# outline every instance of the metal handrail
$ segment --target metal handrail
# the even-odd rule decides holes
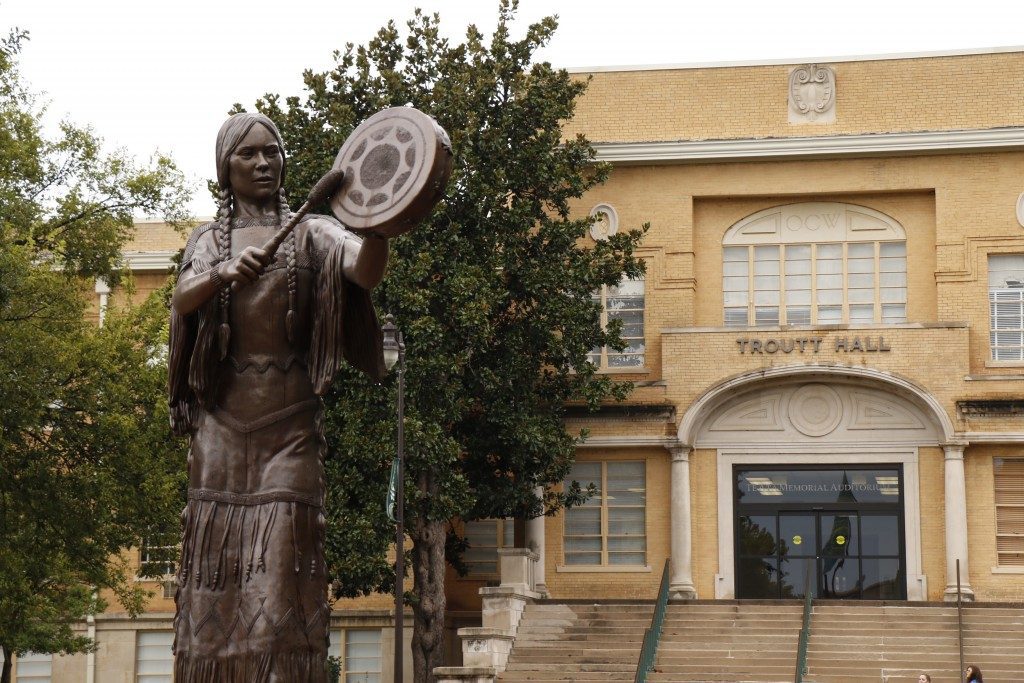
[[[654,665],[668,603],[669,585],[670,558],[666,560],[651,625],[645,632],[635,677],[633,683],[646,683],[647,677]]]
[[[795,671],[794,683],[802,683],[804,677],[807,673],[807,653],[810,633],[813,595],[811,582],[812,570],[816,571],[816,568],[812,566],[815,561],[814,559],[808,559],[805,575],[805,591],[802,624],[799,637]]]

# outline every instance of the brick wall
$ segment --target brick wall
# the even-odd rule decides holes
[[[1024,78],[1024,52],[868,61],[822,62],[835,70],[835,124],[791,125],[788,119],[788,78],[795,65],[777,65],[676,69],[658,69],[581,73],[577,77],[593,79],[566,133],[584,132],[591,141],[661,141],[775,137],[986,128],[1019,125],[1024,118],[1024,104],[1010,85]]]

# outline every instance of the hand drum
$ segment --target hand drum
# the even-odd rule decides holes
[[[447,134],[433,118],[411,107],[393,107],[374,114],[357,127],[344,143],[336,158],[333,168],[344,170],[345,176],[341,189],[331,198],[331,210],[344,225],[357,233],[373,231],[389,237],[397,236],[411,229],[428,214],[443,194],[452,166],[451,144]]]

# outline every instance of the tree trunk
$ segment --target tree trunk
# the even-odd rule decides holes
[[[11,683],[11,676],[13,661],[12,662],[13,656],[9,649],[5,645],[0,645],[0,654],[3,658],[2,672],[0,672],[0,683]]]
[[[413,603],[414,625],[412,643],[414,682],[419,683],[430,683],[434,680],[433,673],[434,667],[443,666],[444,647],[444,628],[446,604],[445,585],[445,552],[446,522],[425,520],[417,517],[411,531],[413,546],[412,566],[414,578],[413,590],[415,597]]]

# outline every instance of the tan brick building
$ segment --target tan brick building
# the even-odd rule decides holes
[[[1015,86],[1024,78],[1024,51],[991,51],[966,54],[850,59],[823,62],[607,69],[577,75],[592,80],[568,133],[584,132],[614,169],[609,181],[577,203],[577,212],[601,216],[593,237],[651,222],[640,254],[647,262],[646,278],[599,293],[610,318],[621,317],[630,346],[623,354],[596,349],[594,361],[637,386],[627,405],[610,406],[596,414],[571,413],[566,428],[589,430],[572,477],[601,489],[587,506],[527,524],[527,541],[540,557],[534,580],[553,598],[652,598],[667,560],[675,598],[800,597],[809,581],[817,597],[938,601],[955,597],[957,560],[964,594],[978,601],[1024,601],[1024,105]],[[113,613],[96,619],[97,654],[52,660],[53,681],[170,681],[163,671],[172,603],[157,596],[145,618],[132,623]],[[391,680],[390,597],[337,604],[338,654]],[[472,575],[449,581],[451,629],[480,624],[480,589],[497,580],[496,548],[511,545],[511,524],[495,521],[470,524]],[[141,293],[159,286],[181,237],[144,223],[130,255]]]
[[[604,213],[601,230],[652,224],[640,254],[648,261],[646,280],[605,296],[634,342],[625,354],[603,354],[602,363],[638,384],[630,406],[570,420],[570,428],[586,427],[592,436],[580,448],[580,462],[599,463],[606,490],[599,513],[582,510],[546,520],[544,582],[553,596],[652,596],[665,559],[671,558],[671,589],[677,598],[794,597],[803,594],[807,561],[813,566],[812,589],[818,597],[941,600],[955,596],[957,559],[964,593],[982,601],[1024,599],[1024,230],[1020,210],[1024,110],[1004,83],[1024,74],[1024,53],[1009,52],[693,68],[608,69],[590,73],[591,84],[570,130],[584,132],[614,169],[611,179],[578,204],[579,212]],[[644,475],[643,485],[611,470],[635,461]],[[600,484],[596,467],[579,472]]]

